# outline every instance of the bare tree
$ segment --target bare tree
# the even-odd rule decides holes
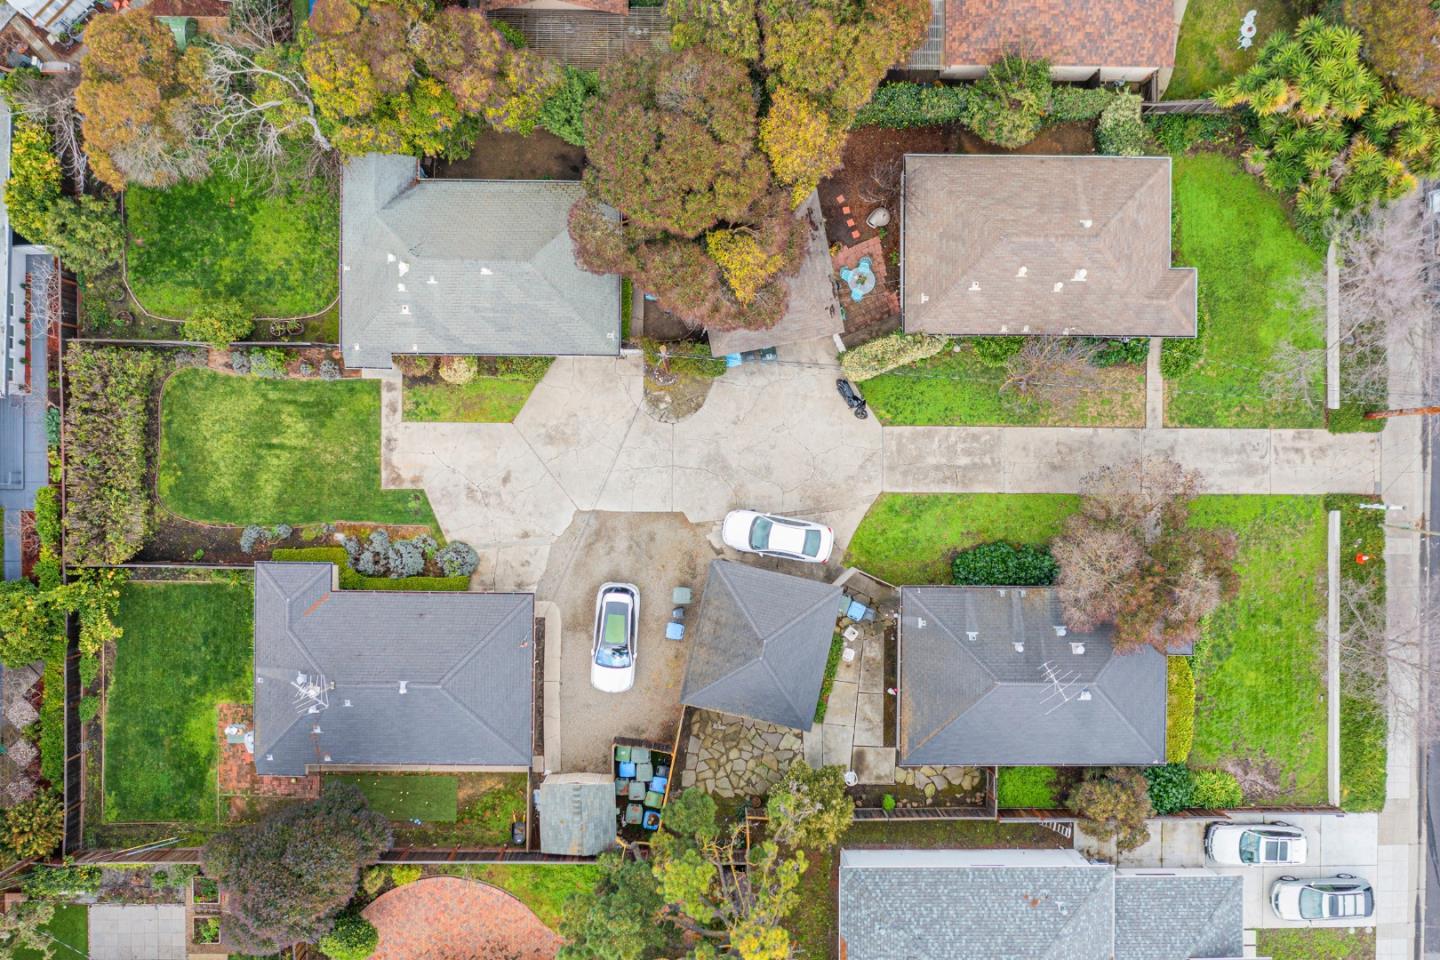
[[[1261,385],[1265,395],[1275,401],[1298,404],[1311,408],[1318,407],[1322,399],[1325,356],[1324,348],[1303,349],[1286,339],[1278,344],[1271,356],[1266,371],[1261,378]]]
[[[55,152],[60,160],[65,174],[83,191],[90,170],[83,148],[80,130],[80,117],[75,106],[75,91],[82,77],[79,70],[64,73],[54,74],[24,73],[16,76],[6,96],[16,112],[43,123],[51,133]]]
[[[867,203],[876,204],[893,208],[898,201],[902,178],[902,165],[900,159],[890,159],[879,163],[874,167],[870,179],[859,188],[860,199]]]
[[[1000,387],[1001,395],[1057,406],[1064,406],[1080,402],[1101,387],[1103,373],[1091,362],[1097,347],[1082,338],[1059,336],[1034,336],[1025,338],[1024,347],[1006,363],[1006,375]]]
[[[1342,686],[1347,695],[1365,697],[1387,706],[1394,721],[1412,725],[1422,739],[1440,738],[1440,709],[1425,700],[1440,691],[1440,654],[1428,649],[1430,627],[1440,620],[1440,602],[1420,602],[1413,615],[1392,623],[1384,597],[1376,584],[1345,581],[1340,596],[1339,664]]]

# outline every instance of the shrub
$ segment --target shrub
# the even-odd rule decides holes
[[[1001,767],[997,772],[997,804],[1000,809],[1029,808],[1053,809],[1057,804],[1055,781],[1056,771],[1049,766],[1032,767]]]
[[[355,538],[347,537],[342,541],[345,551],[354,570],[366,576],[401,578],[415,577],[423,572],[427,557],[436,552],[436,544],[432,537],[423,534],[410,539],[392,541],[385,529],[375,529],[364,543]]]
[[[984,366],[997,368],[1005,367],[1024,347],[1028,338],[1021,336],[987,336],[966,338],[960,342],[970,344],[976,355]]]
[[[1149,834],[1145,821],[1153,812],[1148,794],[1148,785],[1144,776],[1130,768],[1089,769],[1085,778],[1072,789],[1066,800],[1066,807],[1087,822],[1087,832],[1101,841],[1114,838],[1119,853],[1135,849],[1147,841]]]
[[[363,871],[361,879],[361,887],[365,894],[371,897],[377,896],[384,888],[389,878],[389,871],[383,866],[370,866]]]
[[[55,406],[51,406],[46,409],[45,420],[45,427],[48,447],[53,450],[58,448],[60,444],[61,428],[61,416],[60,409]]]
[[[1002,542],[991,542],[958,552],[952,563],[952,583],[959,585],[1031,586],[1046,586],[1053,584],[1058,571],[1058,565],[1046,549],[1030,545],[1014,545]]]
[[[1149,349],[1149,339],[1141,337],[1135,337],[1125,340],[1100,338],[1089,340],[1099,347],[1090,357],[1090,363],[1095,366],[1106,367],[1143,364],[1147,362]]]
[[[1108,88],[1085,88],[1066,85],[1057,85],[1051,91],[1046,119],[1048,123],[1081,122],[1097,118],[1121,95]]]
[[[286,367],[289,357],[288,352],[280,348],[260,348],[250,352],[249,359],[249,371],[251,375],[267,379],[284,379],[287,375]]]
[[[338,917],[331,931],[318,941],[319,950],[332,960],[366,960],[378,947],[379,939],[377,930],[370,922],[361,916],[347,913]]]
[[[14,121],[10,160],[10,177],[4,184],[5,203],[11,223],[15,230],[34,242],[44,244],[49,210],[61,200],[62,178],[60,163],[53,151],[52,137],[43,123],[18,114]]]
[[[896,808],[897,802],[895,798],[892,794],[887,793],[882,796],[882,808],[887,812],[892,811]]]
[[[1373,405],[1354,401],[1343,401],[1338,409],[1327,409],[1327,429],[1333,433],[1378,432],[1384,429],[1385,419],[1365,419],[1365,413],[1369,411]]]
[[[1231,137],[1237,127],[1235,116],[1226,114],[1155,114],[1145,120],[1150,135],[1166,153],[1173,156],[1184,154],[1197,145],[1223,142]]]
[[[254,326],[253,318],[247,309],[234,300],[220,300],[200,304],[182,326],[184,339],[207,343],[223,348],[233,342],[242,340],[252,332]]]
[[[341,372],[339,366],[334,360],[328,359],[323,359],[319,366],[319,374],[321,379],[325,381],[334,381],[341,378]]]
[[[1230,809],[1240,806],[1243,802],[1243,791],[1235,776],[1225,771],[1217,770],[1201,770],[1193,772],[1193,793],[1192,802],[1195,807],[1206,809]]]
[[[780,782],[772,787],[766,805],[769,838],[793,848],[815,848],[832,846],[838,842],[852,823],[855,804],[846,791],[843,766],[834,765],[811,768],[804,760],[797,760]]]
[[[971,87],[966,108],[965,125],[987,142],[1013,150],[1028,143],[1038,134],[1050,106],[1051,92],[1048,63],[1044,60],[1028,61],[1017,55],[1006,55],[995,63],[986,74]]]
[[[599,94],[599,81],[596,72],[566,65],[563,69],[563,78],[541,105],[538,124],[572,145],[584,147],[586,143],[584,117],[592,102]]]
[[[939,354],[950,342],[949,337],[926,334],[909,335],[901,333],[895,333],[872,340],[842,354],[840,358],[842,370],[847,377],[856,382],[867,380],[899,367]]]
[[[1167,699],[1166,760],[1170,763],[1184,763],[1188,758],[1192,747],[1194,730],[1196,687],[1189,658],[1181,656],[1169,656],[1167,660]]]
[[[230,361],[232,369],[238,374],[245,375],[250,372],[250,357],[247,352],[233,349],[230,353]]]
[[[965,117],[966,87],[935,84],[924,85],[915,83],[902,82],[885,84],[879,87],[871,101],[860,109],[852,123],[852,127],[875,126],[895,128],[935,125],[961,121]]]
[[[1148,785],[1148,793],[1151,804],[1157,814],[1164,815],[1193,806],[1195,787],[1190,769],[1181,763],[1168,763],[1161,766],[1149,767],[1144,770],[1144,777]]]
[[[705,246],[712,260],[719,266],[728,286],[741,304],[749,304],[784,264],[784,257],[767,253],[752,232],[726,229],[716,229],[705,236]]]
[[[469,577],[478,566],[478,554],[469,544],[453,540],[435,554],[435,559],[446,577]]]
[[[1114,97],[1100,115],[1096,130],[1096,143],[1098,151],[1102,154],[1124,156],[1143,156],[1149,151],[1149,140],[1146,128],[1141,117],[1141,99],[1137,94],[1125,93]]]
[[[472,381],[478,373],[478,364],[476,358],[472,356],[445,356],[440,361],[438,371],[440,376],[445,382],[455,385],[463,385]]]
[[[63,866],[36,866],[22,881],[22,889],[28,897],[40,899],[68,899],[98,892],[101,884],[101,869],[95,865],[67,865]]]
[[[88,654],[81,657],[79,664],[79,675],[82,689],[89,689],[99,676],[100,664],[99,657],[93,654]]]
[[[315,373],[313,365],[308,362],[303,360],[298,364],[297,371],[301,377],[310,377]]]
[[[41,591],[47,591],[52,590],[60,586],[62,581],[62,566],[58,556],[49,546],[41,546],[33,571],[36,582]]]
[[[538,381],[544,377],[555,358],[547,356],[502,356],[494,359],[497,374],[502,377]]]
[[[1167,338],[1163,341],[1161,351],[1161,372],[1163,377],[1167,379],[1177,378],[1192,370],[1204,354],[1204,340],[1208,319],[1206,311],[1202,309],[1197,319],[1197,335],[1193,338]]]
[[[56,849],[62,841],[64,829],[64,809],[60,796],[52,792],[43,792],[4,811],[3,846],[18,858],[44,858]]]
[[[79,718],[82,723],[88,723],[97,717],[100,709],[100,701],[98,697],[92,695],[82,697],[79,702],[78,707],[78,712]]]
[[[47,485],[36,490],[34,508],[34,521],[37,536],[42,546],[54,548],[59,545],[61,533],[61,524],[57,488]]]
[[[423,872],[421,867],[417,865],[402,865],[394,865],[390,870],[390,878],[396,886],[403,886],[419,880]]]

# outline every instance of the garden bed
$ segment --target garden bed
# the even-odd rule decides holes
[[[556,863],[539,865],[517,864],[483,864],[434,867],[435,873],[458,876],[487,883],[507,891],[529,907],[546,926],[558,930],[565,903],[572,895],[593,890],[601,878],[601,869],[591,864]]]
[[[570,144],[547,130],[537,128],[529,135],[499,131],[487,126],[482,128],[469,155],[461,160],[434,162],[434,176],[439,179],[469,179],[575,181],[580,179],[585,161],[585,148]]]
[[[550,367],[553,358],[540,357],[497,358],[478,358],[479,370],[473,380],[462,384],[446,382],[439,374],[431,358],[411,358],[407,361],[397,361],[405,373],[403,384],[403,418],[408,421],[469,422],[511,422],[523,407],[531,393]]]

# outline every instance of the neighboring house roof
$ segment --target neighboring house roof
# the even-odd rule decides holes
[[[255,563],[254,642],[255,760],[259,774],[302,775],[309,766],[459,766],[528,768],[532,755],[533,595],[507,594],[338,590],[333,563]]]
[[[811,728],[838,614],[842,592],[840,587],[722,559],[711,563],[697,618],[693,624],[681,700],[685,704],[802,730]]]
[[[628,0],[549,0],[542,4],[532,4],[534,0],[481,0],[479,9],[490,10],[519,7],[526,8],[564,10],[584,9],[613,14],[625,15],[629,9]]]
[[[1157,764],[1165,762],[1167,658],[1148,647],[1121,656],[1114,652],[1109,627],[1083,633],[1065,630],[1057,593],[1051,588],[942,587],[904,587],[901,592],[900,648],[899,762],[904,765],[1062,765]]]
[[[617,808],[613,778],[607,775],[579,773],[548,776],[538,788],[536,806],[539,821],[541,853],[577,856],[593,856],[616,845],[617,831]]]
[[[835,296],[834,275],[817,192],[812,192],[808,200],[795,213],[796,218],[808,218],[809,230],[805,258],[796,274],[784,280],[790,295],[786,313],[776,325],[768,329],[750,330],[708,331],[711,353],[716,356],[784,345],[831,336],[843,332],[844,324]]]
[[[95,5],[87,0],[8,0],[8,5],[28,19],[34,26],[50,35],[58,35],[68,26],[79,22],[91,13]]]
[[[1197,271],[1171,267],[1171,160],[1166,157],[911,155],[904,159],[901,311],[906,331],[957,335],[1062,334],[1109,336],[1195,336]]]
[[[1173,68],[1177,33],[1173,3],[1168,0],[945,0],[945,62],[952,66],[988,66],[1008,53],[1019,53],[1029,58],[1045,58],[1054,66]]]
[[[1244,892],[1243,877],[1212,874],[1173,874],[1117,873],[1115,884],[1115,960],[1190,960],[1194,958],[1238,958],[1244,954],[1243,932]]]
[[[418,162],[413,158],[369,153],[345,164],[342,189],[341,341],[347,366],[389,367],[395,353],[517,355],[618,355],[620,278],[587,273],[576,263],[567,224],[570,209],[584,192],[579,182],[550,181],[417,180]]]
[[[843,956],[853,960],[1008,960],[1112,960],[1114,914],[1113,866],[1088,863],[1074,850],[1036,851],[847,850],[842,850],[839,874],[839,931]]]
[[[1195,958],[1238,958],[1244,954],[1243,878],[1190,869],[1158,873],[1117,871],[1111,864],[1091,863],[1074,850],[843,850],[839,870],[838,923],[842,955],[854,960],[1014,960],[1191,960]]]

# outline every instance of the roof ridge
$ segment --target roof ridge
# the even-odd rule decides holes
[[[438,684],[442,689],[487,646],[493,641],[503,628],[508,626],[525,605],[518,597],[512,608],[494,627],[482,637],[477,639],[473,647],[448,670],[441,677]]]
[[[1108,886],[1110,895],[1109,910],[1105,911],[1111,947],[1108,957],[1113,959],[1116,922],[1115,909],[1115,869],[1112,865],[1104,864],[1109,868],[1101,883],[1092,889],[1089,895],[1082,900],[1082,905],[1089,907],[1094,901],[1096,894]],[[1071,946],[1067,939],[1067,933],[1079,920],[1084,910],[1072,910],[1069,914],[1065,914],[1065,921],[1057,932],[1045,954],[1043,960],[1068,960],[1073,956],[1068,951]],[[1065,952],[1056,953],[1063,945]]]
[[[1128,729],[1132,732],[1140,743],[1152,749],[1158,749],[1158,753],[1163,757],[1165,753],[1165,746],[1163,742],[1158,745],[1150,742],[1134,725],[1124,710],[1120,709],[1116,702],[1099,682],[1100,678],[1107,672],[1114,661],[1114,656],[1111,661],[1107,663],[1097,676],[1090,689],[1097,689],[1111,709],[1124,725]]]

